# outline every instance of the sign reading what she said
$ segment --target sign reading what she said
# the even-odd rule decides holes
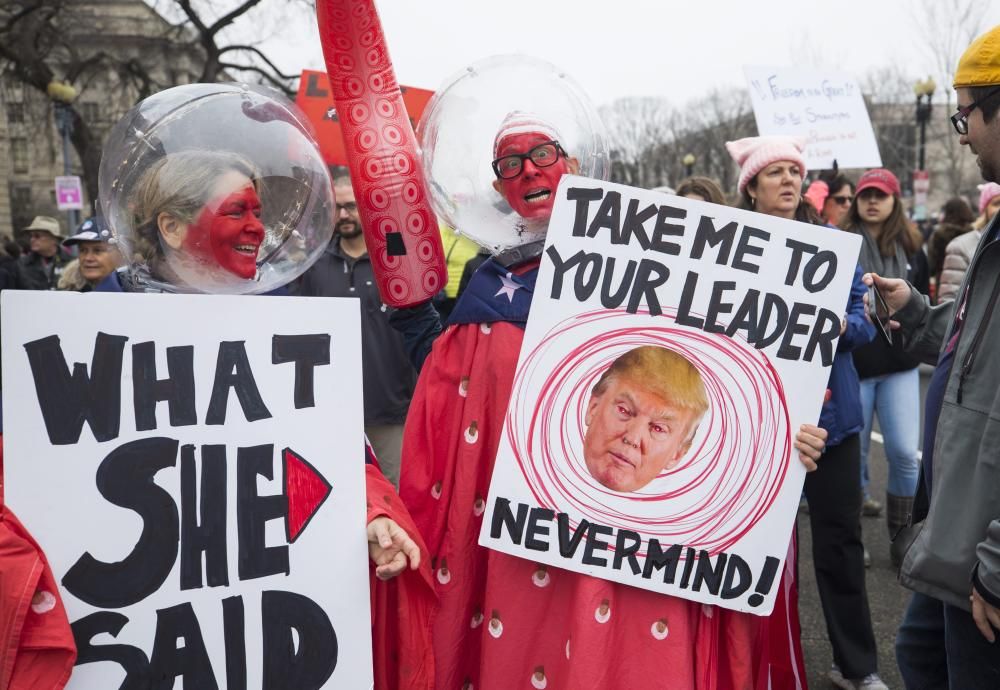
[[[807,167],[812,170],[830,169],[835,159],[840,168],[882,167],[880,153],[861,91],[854,78],[844,74],[804,68],[744,66],[758,131],[762,135],[791,135],[804,137],[807,141],[805,156]]]
[[[43,546],[60,586],[79,652],[69,689],[175,687],[209,690],[217,688],[370,688],[372,681],[366,537],[358,307],[354,300],[190,295],[130,295],[8,291],[2,294],[6,502]]]
[[[681,597],[763,615],[771,612],[805,474],[792,443],[800,424],[817,422],[839,340],[860,246],[860,237],[827,228],[573,176],[564,176],[558,189],[492,480],[480,544],[544,564]],[[845,337],[868,331],[854,324]]]

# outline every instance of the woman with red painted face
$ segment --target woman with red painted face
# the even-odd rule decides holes
[[[232,152],[187,151],[163,157],[148,169],[137,185],[134,198],[135,251],[151,277],[177,285],[204,290],[214,284],[253,279],[257,273],[257,258],[266,235],[261,219],[260,175],[249,160]]]
[[[505,117],[494,139],[492,166],[496,204],[513,209],[528,241],[496,253],[479,267],[453,310],[446,329],[435,341],[423,365],[405,429],[400,493],[429,547],[439,607],[433,622],[435,687],[495,690],[513,688],[664,689],[679,690],[749,688],[757,686],[754,652],[755,617],[547,566],[478,546],[478,538],[539,264],[539,237],[544,238],[560,179],[581,166],[556,128],[538,116],[516,111]],[[802,461],[811,464],[822,446],[821,431],[814,437],[798,436],[806,449]],[[628,654],[611,654],[609,649],[626,649]]]
[[[284,286],[305,271],[326,248],[333,230],[334,190],[326,167],[293,105],[276,95],[235,84],[198,84],[166,90],[137,105],[113,130],[103,156],[101,171],[102,206],[108,217],[113,241],[123,249],[128,265],[102,282],[95,290],[256,294],[287,294]],[[433,602],[426,549],[407,511],[379,467],[368,441],[364,451],[367,504],[366,524],[372,582],[394,579],[401,607],[372,606],[373,624],[401,629],[408,648],[388,647],[382,639],[373,639],[375,668],[390,669],[406,664],[417,688],[432,662],[424,621]],[[212,145],[196,148],[199,139]]]

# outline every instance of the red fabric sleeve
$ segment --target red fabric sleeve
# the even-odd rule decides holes
[[[68,682],[76,657],[75,644],[56,581],[40,548],[10,510],[0,507],[0,688],[7,690],[60,690]]]
[[[384,515],[396,522],[420,546],[421,562],[419,569],[415,571],[409,569],[386,583],[374,576],[374,566],[370,563],[371,604],[375,683],[375,690],[432,690],[434,681],[434,666],[431,628],[436,606],[436,596],[431,582],[430,555],[411,517],[391,484],[375,465],[369,463],[366,467],[367,522]]]

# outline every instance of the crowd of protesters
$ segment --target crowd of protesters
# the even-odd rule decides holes
[[[887,169],[806,171],[802,142],[790,137],[753,137],[726,144],[740,172],[736,189],[724,190],[712,178],[691,177],[676,184],[676,195],[859,235],[861,248],[820,420],[822,456],[806,454],[804,500],[812,532],[812,560],[834,662],[828,677],[838,688],[877,690],[888,687],[881,680],[865,580],[869,562],[861,537],[861,517],[883,515],[892,543],[890,557],[904,584],[916,591],[897,638],[897,660],[907,688],[1000,688],[1000,652],[992,646],[1000,621],[1000,492],[996,488],[996,441],[1000,436],[1000,396],[988,355],[1000,334],[990,321],[1000,289],[997,241],[1000,223],[1000,30],[997,26],[969,49],[956,71],[959,111],[952,120],[957,134],[978,156],[984,180],[976,199],[949,198],[925,238],[909,215],[899,179]],[[337,216],[334,238],[325,253],[290,289],[295,295],[356,297],[361,301],[366,431],[388,478],[397,486],[424,539],[452,550],[435,564],[438,582],[448,584],[464,569],[476,578],[437,592],[442,610],[435,643],[453,650],[449,659],[436,658],[437,676],[455,687],[487,668],[498,674],[520,653],[563,655],[563,651],[525,637],[502,658],[486,659],[470,640],[469,619],[483,621],[483,596],[522,598],[487,624],[536,629],[565,603],[551,590],[518,588],[532,578],[562,578],[564,586],[593,599],[599,618],[615,608],[614,626],[652,605],[668,611],[678,638],[726,640],[728,661],[712,661],[717,680],[726,676],[734,687],[747,687],[755,638],[766,633],[727,611],[708,623],[688,603],[572,573],[552,574],[525,560],[492,558],[488,569],[481,563],[472,522],[435,522],[439,504],[459,505],[471,516],[493,472],[488,442],[479,446],[482,457],[453,458],[452,437],[462,432],[464,406],[481,405],[477,419],[497,419],[478,433],[499,433],[530,303],[488,322],[462,299],[502,268],[474,245],[443,228],[450,282],[435,303],[408,314],[394,314],[379,298],[350,180],[336,182]],[[100,218],[88,219],[70,234],[58,219],[39,215],[13,239],[0,239],[0,289],[91,291],[123,263]],[[518,120],[497,135],[496,160],[518,159],[516,168],[497,173],[500,190],[520,176],[574,173],[575,159],[561,149],[545,123]],[[874,496],[869,479],[870,449],[876,415],[889,464],[886,495]],[[872,284],[884,292],[898,337],[881,339],[866,314],[866,297]],[[642,678],[646,672],[629,657],[600,688],[625,687],[623,677]],[[693,670],[680,687],[698,687],[692,648],[657,653]],[[924,434],[921,440],[920,363],[936,364],[927,395]],[[519,285],[533,284],[537,263],[505,274]],[[407,457],[432,457],[435,468],[407,464]],[[618,627],[620,639],[645,644],[628,627]],[[598,673],[581,661],[574,683]],[[490,389],[480,399],[468,392],[472,385]],[[460,398],[442,402],[437,391],[446,389]],[[547,160],[534,155],[541,147],[554,144]],[[595,640],[573,638],[582,649]]]

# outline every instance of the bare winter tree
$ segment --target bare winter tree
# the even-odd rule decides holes
[[[910,16],[927,49],[926,56],[926,68],[939,86],[935,96],[940,96],[947,105],[955,104],[955,95],[952,87],[955,67],[961,55],[971,42],[988,28],[987,19],[991,4],[990,0],[919,0]],[[952,136],[950,123],[942,118],[929,122],[929,133],[935,137],[941,136],[941,171],[951,194],[958,194],[973,186],[975,182],[967,172],[967,160],[968,154],[960,144],[957,136]]]
[[[612,150],[613,179],[639,187],[654,187],[664,183],[656,178],[655,170],[648,165],[647,152],[666,142],[671,132],[671,123],[674,116],[673,110],[663,98],[621,98],[599,110],[608,131]]]
[[[214,1],[210,0],[163,0],[161,4],[170,8],[169,21],[161,15],[151,22],[148,7],[139,0],[92,2],[85,0],[4,0],[0,5],[0,70],[5,75],[4,86],[12,84],[34,94],[32,119],[49,132],[56,108],[71,126],[70,140],[79,160],[88,197],[96,200],[103,131],[93,119],[115,119],[137,101],[168,86],[195,81],[209,82],[249,76],[292,94],[295,76],[282,73],[251,40],[231,40],[234,26],[259,21],[263,0]],[[102,87],[100,107],[89,113],[73,95],[82,96],[98,82]]]
[[[679,163],[685,154],[690,153],[695,156],[694,173],[715,178],[728,195],[734,193],[737,177],[737,168],[731,159],[725,147],[726,142],[757,134],[749,95],[745,89],[714,89],[705,96],[687,104],[674,139],[676,143],[675,161]]]

